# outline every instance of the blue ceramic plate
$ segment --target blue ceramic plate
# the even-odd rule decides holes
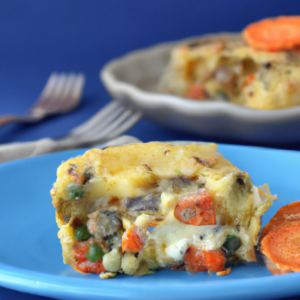
[[[85,150],[72,150],[4,164],[0,165],[0,192],[1,198],[0,221],[0,236],[1,240],[0,255],[0,285],[20,291],[61,299],[83,300],[102,299],[108,300],[115,299],[156,299],[172,300],[181,299],[271,299],[300,295],[300,274],[291,274],[274,277],[265,267],[254,264],[236,267],[229,276],[220,277],[203,273],[191,275],[185,272],[178,272],[167,270],[159,270],[156,274],[137,278],[128,276],[120,275],[111,280],[100,280],[97,275],[84,275],[76,272],[69,266],[63,264],[60,244],[56,234],[58,230],[55,221],[55,211],[51,204],[49,191],[56,178],[56,170],[59,164],[69,158],[82,154]],[[219,150],[228,159],[241,169],[248,172],[251,176],[255,185],[262,185],[267,181],[273,194],[277,193],[279,201],[275,203],[264,217],[265,224],[281,206],[300,199],[300,178],[300,153],[296,152],[242,146],[220,145]]]

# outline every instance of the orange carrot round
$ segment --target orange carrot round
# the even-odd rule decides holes
[[[210,273],[215,272],[222,271],[224,268],[226,260],[225,255],[220,249],[206,251],[197,249],[195,246],[190,246],[187,250],[183,258],[186,267],[186,271],[190,273],[195,273],[207,271]]]
[[[195,193],[187,196],[180,200],[175,209],[174,214],[177,219],[181,222],[189,225],[193,225],[197,226],[202,225],[216,225],[216,216],[212,199],[211,195],[206,191],[204,191],[199,194]]]
[[[272,51],[289,50],[298,46],[300,46],[300,16],[281,16],[283,17],[272,18],[263,20],[249,25],[243,32],[243,36],[250,46],[256,49],[263,50]]]
[[[267,256],[278,268],[285,270],[291,270],[295,272],[300,272],[300,251],[299,253],[300,245],[300,220],[296,220],[292,221],[286,222],[270,230],[268,234],[261,240],[261,252]]]
[[[141,235],[142,235],[142,230],[137,226],[133,225],[123,234],[122,241],[122,250],[123,252],[127,251],[132,253],[136,253],[140,252],[143,248],[145,243]]]
[[[280,208],[270,221],[262,230],[262,232],[260,236],[260,240],[262,240],[264,236],[268,234],[270,230],[286,222],[287,221],[296,220],[300,219],[300,201],[296,201],[298,202],[293,202],[287,205]]]
[[[292,273],[292,270],[288,269],[279,269],[268,257],[264,256],[263,257],[264,263],[265,263],[268,269],[272,274],[276,276],[278,275],[282,275]]]

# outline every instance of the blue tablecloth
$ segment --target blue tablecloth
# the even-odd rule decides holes
[[[111,100],[99,79],[99,71],[106,62],[135,49],[147,47],[160,42],[175,40],[210,32],[231,31],[240,31],[249,23],[269,16],[286,15],[293,15],[299,12],[300,5],[299,1],[277,0],[264,1],[212,0],[208,1],[192,0],[155,0],[149,1],[127,0],[103,1],[97,0],[82,1],[76,0],[45,0],[41,1],[27,0],[0,1],[0,114],[25,112],[37,98],[49,75],[53,71],[82,72],[86,74],[87,80],[81,104],[77,109],[67,115],[51,117],[36,125],[12,124],[0,129],[0,143],[35,140],[46,136],[55,138],[65,135],[73,128],[89,118]],[[155,140],[209,140],[201,136],[177,131],[163,127],[148,120],[143,119],[127,132],[145,142]],[[40,300],[45,298],[0,288],[0,299]],[[267,145],[265,146],[300,150],[300,143],[285,145]],[[213,142],[231,143],[232,141],[218,139]]]

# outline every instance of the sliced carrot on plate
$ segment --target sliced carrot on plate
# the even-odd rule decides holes
[[[263,258],[264,261],[268,269],[272,274],[276,276],[278,275],[282,275],[292,273],[292,270],[288,269],[287,268],[283,270],[284,269],[279,269],[269,258],[264,255]]]
[[[296,201],[298,202],[293,202],[285,206],[281,207],[268,223],[262,230],[262,232],[260,236],[260,240],[262,240],[264,236],[268,234],[270,230],[288,221],[296,220],[300,219],[300,201]]]
[[[127,251],[132,253],[136,253],[140,252],[143,248],[145,244],[145,239],[143,238],[143,234],[142,229],[137,226],[133,225],[123,234],[122,241],[122,250],[123,252]]]
[[[271,51],[289,50],[296,47],[300,45],[300,16],[283,16],[281,17],[266,19],[260,21],[249,25],[243,32],[243,36],[250,46],[256,49]]]
[[[295,272],[300,272],[300,220],[293,220],[282,224],[271,229],[264,237],[261,241],[261,252],[265,255],[279,268],[283,270],[291,270]]]
[[[211,195],[206,191],[199,193],[191,194],[187,196],[180,200],[175,209],[174,214],[177,219],[181,222],[189,225],[193,225],[197,226],[202,225],[216,225],[216,216],[212,199]]]
[[[186,271],[190,273],[195,273],[207,271],[210,273],[215,272],[222,271],[224,268],[226,260],[225,255],[220,249],[212,250],[199,250],[194,246],[190,246],[187,250],[183,258],[186,267]]]

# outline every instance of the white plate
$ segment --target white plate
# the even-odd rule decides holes
[[[110,62],[101,70],[101,78],[105,86],[113,97],[143,111],[145,117],[169,127],[212,137],[218,137],[242,141],[264,143],[294,142],[300,140],[300,106],[285,109],[265,111],[252,109],[234,104],[210,101],[204,102],[181,98],[176,96],[157,93],[157,87],[158,81],[169,59],[170,51],[177,45],[181,43],[190,43],[200,38],[194,38],[186,40],[162,44],[146,49],[133,52]]]

